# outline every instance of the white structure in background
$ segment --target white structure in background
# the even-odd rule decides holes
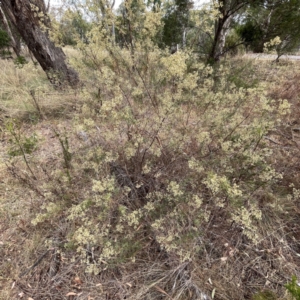
[[[49,3],[50,3],[50,7],[53,8],[58,8],[63,6],[63,0],[50,0]],[[45,1],[47,5],[47,3],[49,1]]]

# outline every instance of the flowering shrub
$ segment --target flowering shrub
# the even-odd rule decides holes
[[[173,299],[243,299],[267,297],[273,295],[283,296],[285,279],[298,272],[297,259],[298,247],[299,153],[298,142],[297,65],[292,62],[273,64],[260,60],[249,63],[248,58],[232,59],[208,66],[188,47],[173,54],[156,46],[160,33],[161,13],[158,9],[130,12],[130,5],[144,5],[139,1],[127,1],[127,10],[116,16],[108,9],[94,18],[93,27],[82,43],[78,40],[78,49],[67,48],[73,64],[80,73],[82,85],[73,91],[64,88],[53,90],[30,61],[21,69],[3,69],[3,101],[19,108],[24,101],[24,113],[7,122],[8,110],[2,118],[6,125],[2,131],[2,188],[1,207],[3,244],[0,250],[5,258],[1,265],[3,278],[17,278],[15,286],[8,279],[2,297],[12,299],[21,297],[20,291],[33,299],[60,299],[77,293],[83,297],[119,299],[160,299],[166,296]],[[206,28],[213,28],[213,14],[206,22]],[[292,114],[288,102],[280,99],[287,95],[292,107]]]
[[[261,238],[256,226],[262,216],[260,200],[266,190],[270,191],[282,175],[276,173],[268,161],[273,152],[267,146],[264,137],[276,124],[281,116],[288,112],[289,108],[286,102],[275,103],[266,96],[263,85],[249,89],[239,88],[227,81],[229,69],[222,65],[214,69],[195,60],[189,51],[180,51],[172,55],[152,45],[149,39],[144,48],[137,39],[134,49],[112,47],[109,39],[99,39],[95,29],[91,34],[91,44],[82,46],[82,56],[76,63],[86,81],[82,96],[85,100],[76,121],[76,130],[85,132],[94,140],[93,145],[73,166],[78,172],[93,171],[92,188],[86,192],[84,200],[67,208],[67,218],[77,226],[70,239],[85,256],[87,246],[98,248],[98,257],[87,269],[97,273],[109,262],[135,260],[151,241],[155,241],[160,249],[182,261],[193,260],[201,246],[199,242],[207,223],[211,221],[216,211],[222,211],[228,223],[234,223],[241,227],[245,236],[254,242]],[[53,210],[52,202],[47,210]],[[34,223],[38,223],[39,215]]]
[[[135,260],[154,241],[160,249],[182,262],[193,260],[198,254],[201,246],[199,242],[206,224],[212,219],[216,211],[221,211],[227,222],[237,224],[242,229],[245,236],[256,243],[260,237],[257,225],[262,216],[261,199],[265,193],[272,194],[272,187],[281,177],[271,166],[269,162],[272,152],[263,138],[290,109],[285,101],[274,102],[266,96],[263,84],[249,89],[237,87],[229,80],[229,67],[224,64],[214,68],[199,62],[188,49],[171,54],[166,50],[158,49],[151,40],[156,34],[159,13],[145,13],[138,36],[131,40],[132,46],[121,48],[115,45],[108,34],[109,26],[95,26],[89,35],[90,43],[80,45],[81,57],[73,62],[86,82],[80,94],[83,102],[76,116],[74,127],[76,132],[84,132],[91,142],[85,151],[73,156],[71,173],[88,177],[84,198],[67,205],[67,219],[74,224],[74,230],[69,236],[69,240],[85,258],[87,249],[96,249],[97,255],[91,263],[88,259],[88,271],[97,273],[108,264],[120,261]],[[45,205],[45,213],[37,216],[33,223],[41,222],[63,208],[52,201]]]

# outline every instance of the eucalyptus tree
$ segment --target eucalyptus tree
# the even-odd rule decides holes
[[[170,47],[175,46],[179,44],[184,47],[186,43],[186,33],[189,26],[189,22],[190,22],[189,18],[190,12],[193,6],[193,2],[190,0],[172,0],[165,3],[163,8],[165,12],[163,19],[163,29],[162,40],[163,44]]]
[[[2,33],[1,35],[3,39],[7,34],[7,38],[8,38],[7,44],[12,47],[16,55],[19,56],[20,54],[21,49],[20,36],[19,37],[14,28],[10,28],[9,23],[3,10],[2,9],[1,5],[0,8],[0,22],[2,29]]]
[[[213,13],[216,15],[215,20],[215,26],[214,35],[211,48],[209,55],[209,61],[214,62],[219,60],[221,56],[225,53],[225,46],[226,36],[228,33],[232,22],[234,17],[244,8],[251,3],[251,0],[213,0],[212,3]]]
[[[258,3],[249,7],[246,12],[242,24],[237,27],[237,31],[247,46],[255,52],[263,52],[265,44],[268,43],[278,37],[278,43],[274,47],[277,52],[278,56],[295,50],[300,44],[300,0],[270,0],[263,3]]]
[[[65,55],[61,48],[55,46],[55,44],[49,39],[49,30],[51,27],[50,19],[47,13],[47,8],[44,0],[24,0],[20,1],[16,0],[1,0],[1,8],[12,26],[17,29],[18,32],[42,68],[46,73],[50,81],[58,83],[57,82],[67,81],[70,85],[75,86],[78,84],[79,80],[78,75],[74,70],[67,66],[65,59]]]

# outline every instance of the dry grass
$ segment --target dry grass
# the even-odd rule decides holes
[[[0,254],[2,258],[0,265],[0,298],[4,300],[30,297],[34,299],[147,299],[151,300],[166,299],[207,299],[228,300],[251,299],[257,291],[272,291],[278,299],[288,299],[284,286],[294,273],[299,276],[300,231],[299,216],[300,208],[295,200],[280,204],[285,210],[270,210],[266,203],[276,206],[281,199],[268,198],[268,191],[257,191],[264,217],[257,223],[259,235],[263,237],[256,245],[246,238],[240,225],[227,222],[228,212],[213,207],[209,220],[199,236],[199,249],[197,257],[191,261],[178,263],[178,257],[168,253],[158,245],[154,235],[148,235],[147,224],[136,231],[144,246],[135,254],[135,261],[117,263],[112,265],[102,262],[101,271],[93,275],[86,272],[86,266],[94,264],[102,245],[87,247],[85,259],[78,253],[70,238],[78,225],[76,220],[68,220],[66,210],[86,199],[91,193],[93,179],[100,175],[90,168],[73,166],[84,166],[87,157],[96,151],[97,145],[118,152],[129,131],[124,131],[109,142],[102,140],[98,129],[88,132],[88,138],[77,128],[78,116],[82,117],[86,112],[82,110],[82,104],[86,102],[77,91],[55,91],[47,82],[42,72],[30,64],[21,69],[15,69],[11,62],[4,60],[0,75],[1,99],[0,232]],[[283,181],[276,187],[279,196],[291,192],[290,183],[299,189],[299,143],[297,135],[299,116],[299,84],[298,63],[271,64],[267,62],[248,62],[237,60],[234,66],[245,70],[241,84],[255,85],[258,80],[264,80],[268,86],[270,96],[276,101],[281,98],[287,98],[292,106],[292,113],[282,120],[279,126],[264,138],[274,152],[272,163],[283,176]],[[6,126],[13,118],[18,123],[21,136],[29,136],[34,132],[38,137],[38,146],[33,155],[27,155],[34,178],[21,157],[8,158],[11,137]],[[179,179],[184,173],[185,163],[178,156],[179,151],[191,151],[180,147],[173,157],[167,151],[159,162],[159,167],[164,166],[162,181],[169,176]],[[36,226],[31,223],[38,213],[45,212],[44,203],[60,199],[60,206],[50,218]],[[62,140],[67,136],[73,167],[66,169],[61,141],[54,132],[59,132]],[[157,144],[163,144],[173,130],[171,120],[169,129],[164,132]],[[107,123],[100,126],[103,135],[113,129],[113,124]],[[127,165],[129,171],[136,170],[136,166],[120,157]],[[151,135],[146,128],[140,128],[140,132]],[[66,176],[68,170],[71,174],[71,180]],[[109,173],[109,168],[100,170]],[[195,121],[191,112],[191,123]]]

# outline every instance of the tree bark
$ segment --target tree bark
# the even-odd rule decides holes
[[[226,36],[230,28],[231,22],[235,14],[242,8],[249,3],[250,0],[217,0],[219,7],[220,17],[216,20],[215,25],[215,34],[211,50],[209,54],[208,61],[213,62],[219,61],[221,56],[226,52],[224,50],[225,46]]]
[[[47,75],[51,82],[57,84],[61,84],[66,80],[72,87],[76,86],[79,82],[78,74],[74,70],[67,66],[65,59],[66,59],[65,55],[61,48],[56,47],[52,41],[50,41],[47,31],[50,25],[50,22],[46,12],[46,7],[43,0],[1,0],[3,10],[13,26],[16,28],[26,44]]]
[[[21,55],[20,54],[20,50],[21,50],[20,46],[20,42],[18,38],[16,37],[15,37],[10,28],[6,17],[0,5],[0,20],[3,27],[9,36],[10,38],[10,44],[14,51],[17,56]]]
[[[215,34],[213,43],[211,51],[209,56],[210,60],[217,61],[219,61],[220,57],[224,54],[224,50],[226,38],[226,36],[228,32],[233,15],[229,16],[225,16],[216,20],[215,30]]]

